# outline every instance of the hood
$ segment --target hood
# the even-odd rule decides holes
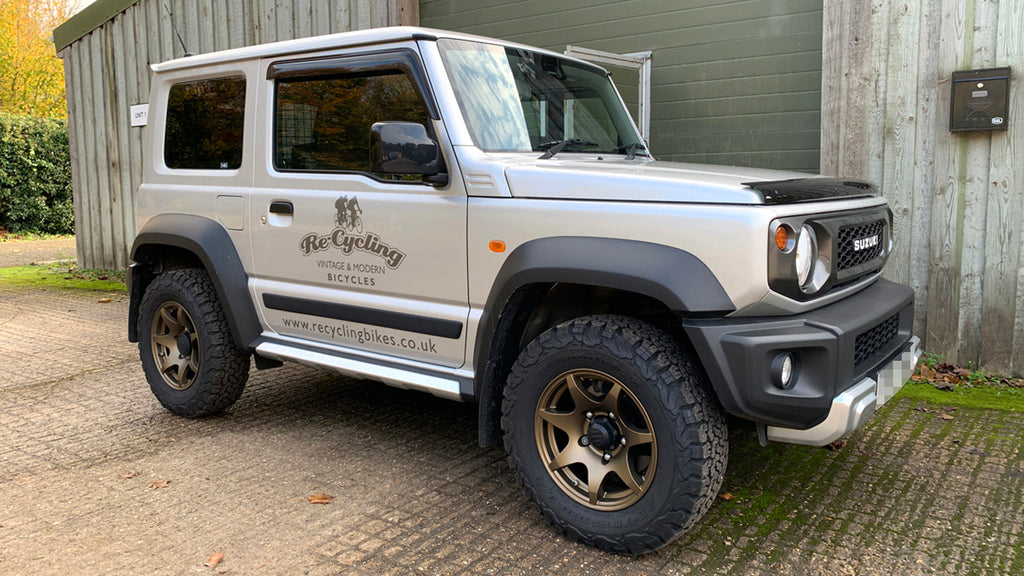
[[[812,176],[802,173],[750,168],[657,161],[631,161],[622,159],[600,160],[595,157],[560,157],[544,160],[533,159],[512,163],[505,171],[512,196],[526,198],[732,204],[779,204],[842,197],[873,195],[874,190],[870,185]]]

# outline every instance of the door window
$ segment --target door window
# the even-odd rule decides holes
[[[276,169],[288,171],[346,172],[370,172],[370,126],[379,121],[407,121],[428,125],[429,114],[414,84],[407,74],[399,70],[365,73],[290,78],[278,80],[276,86],[274,144],[274,161]]]

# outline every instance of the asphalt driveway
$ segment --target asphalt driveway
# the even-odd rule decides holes
[[[501,449],[476,447],[475,407],[293,365],[254,373],[242,398],[227,415],[190,421],[165,412],[148,391],[134,347],[125,340],[126,299],[122,294],[100,304],[102,294],[27,290],[0,285],[0,574],[312,574],[879,574],[1024,574],[1024,485],[1023,414],[961,410],[948,420],[898,397],[839,451],[781,445],[759,448],[750,428],[739,427],[731,439],[731,460],[724,493],[697,529],[661,551],[638,558],[617,557],[564,540],[545,524],[514,482]],[[312,504],[307,497],[322,492],[334,497],[328,504]],[[214,569],[202,565],[218,551],[225,557]]]

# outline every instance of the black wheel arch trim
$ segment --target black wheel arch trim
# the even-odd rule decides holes
[[[139,305],[145,286],[146,276],[152,274],[147,268],[150,258],[147,247],[169,246],[187,251],[195,255],[209,273],[227,317],[234,343],[239,350],[248,351],[252,349],[251,345],[262,333],[262,328],[248,289],[248,278],[234,245],[226,229],[216,221],[204,217],[184,214],[162,214],[151,219],[138,233],[131,249],[131,259],[136,262],[130,267],[128,277],[130,300],[129,323],[129,341],[138,341],[138,323]]]
[[[508,346],[507,339],[497,337],[499,324],[506,329],[515,323],[514,319],[502,318],[510,301],[521,288],[534,284],[572,283],[619,289],[648,296],[662,302],[672,311],[699,316],[723,316],[735,310],[734,304],[707,265],[692,253],[673,247],[637,240],[591,237],[561,236],[532,240],[519,246],[510,253],[496,276],[478,327],[474,351],[475,394],[479,407],[479,441],[484,447],[500,440],[500,430],[494,424],[500,416],[501,388],[495,380],[501,376],[492,356],[500,355],[501,350],[492,350],[492,345]]]

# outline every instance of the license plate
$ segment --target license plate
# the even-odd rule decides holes
[[[895,395],[912,375],[920,354],[918,346],[920,341],[917,337],[912,337],[904,351],[877,375],[876,394],[876,407],[880,407]]]

